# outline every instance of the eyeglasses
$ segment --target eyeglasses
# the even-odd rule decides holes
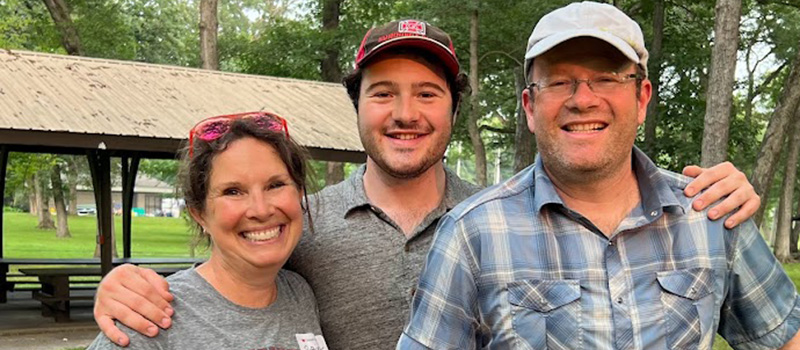
[[[622,85],[639,78],[637,74],[620,75],[617,73],[606,73],[590,79],[567,79],[555,78],[557,79],[546,78],[533,82],[526,87],[528,89],[536,88],[540,93],[546,93],[556,97],[567,98],[572,96],[576,91],[580,83],[585,82],[593,93],[600,95],[606,95],[616,93]]]
[[[217,116],[205,119],[199,122],[190,130],[189,139],[189,156],[193,156],[193,145],[195,137],[206,142],[211,142],[218,139],[226,134],[230,129],[233,122],[240,119],[250,119],[255,124],[261,128],[276,132],[283,132],[287,140],[289,140],[288,126],[286,120],[275,114],[267,112],[249,112],[245,113]]]

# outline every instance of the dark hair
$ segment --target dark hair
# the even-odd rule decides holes
[[[451,93],[452,105],[454,117],[458,110],[458,106],[462,99],[462,94],[467,93],[469,88],[469,82],[466,74],[460,73],[454,76],[445,69],[443,69],[445,73],[447,83]],[[356,68],[342,79],[342,84],[344,85],[357,113],[358,111],[358,103],[360,96],[360,89],[363,76],[363,69]],[[419,57],[431,65],[444,67],[438,58],[434,55],[424,50],[409,48],[398,48],[391,49],[379,55],[400,55],[405,54]]]
[[[205,207],[213,159],[225,150],[229,144],[237,140],[250,137],[265,143],[273,147],[286,167],[291,178],[299,190],[303,191],[304,200],[301,204],[307,216],[309,230],[313,232],[313,224],[309,208],[308,193],[308,183],[307,151],[296,143],[286,137],[283,131],[278,132],[269,130],[259,125],[251,119],[246,118],[233,120],[227,133],[218,139],[210,142],[206,142],[196,137],[193,147],[191,156],[187,145],[181,152],[181,168],[179,174],[180,183],[187,209],[203,212]],[[192,219],[196,242],[204,242],[207,247],[211,245],[210,236],[204,232],[198,223]]]

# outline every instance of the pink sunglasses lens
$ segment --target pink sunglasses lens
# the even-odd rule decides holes
[[[254,123],[260,127],[269,130],[273,131],[278,132],[282,131],[283,127],[274,117],[266,115],[262,115],[253,118]]]
[[[197,134],[200,139],[204,141],[212,141],[217,139],[227,132],[231,121],[227,120],[215,120],[209,121],[200,126]]]

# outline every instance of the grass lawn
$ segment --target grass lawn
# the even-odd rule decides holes
[[[55,237],[55,230],[36,230],[37,217],[26,213],[15,213],[5,212],[3,223],[3,256],[17,258],[93,258],[96,242],[96,218],[92,216],[70,216],[68,224],[73,238],[61,239]],[[131,250],[132,257],[190,257],[189,243],[192,235],[185,221],[179,218],[153,217],[132,217]],[[122,256],[122,217],[115,217],[115,230],[117,237],[116,245],[118,254]]]

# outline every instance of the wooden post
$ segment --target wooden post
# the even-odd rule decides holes
[[[5,182],[8,158],[8,147],[5,145],[0,145],[0,203],[3,203],[0,206],[0,258],[3,258],[3,247],[4,243],[3,232],[3,212],[2,208],[5,204],[4,200]],[[7,290],[6,285],[7,281],[8,265],[4,264],[0,264],[0,303],[4,303],[7,302]]]
[[[90,167],[97,210],[98,228],[100,233],[97,239],[100,246],[101,268],[102,275],[105,276],[112,268],[112,252],[111,225],[113,225],[110,172],[110,156],[102,143],[100,149],[87,151],[88,158]]]
[[[8,159],[8,147],[5,145],[0,145],[0,203],[2,203],[2,206],[0,206],[0,258],[4,257],[3,256],[3,247],[4,243],[3,238],[3,213],[2,208],[5,204],[4,200],[5,196],[5,183],[7,167]]]
[[[123,258],[131,258],[131,214],[133,198],[134,194],[135,182],[137,175],[140,159],[139,155],[134,153],[130,158],[126,156],[122,158],[122,174],[123,190],[122,194],[123,240]]]

